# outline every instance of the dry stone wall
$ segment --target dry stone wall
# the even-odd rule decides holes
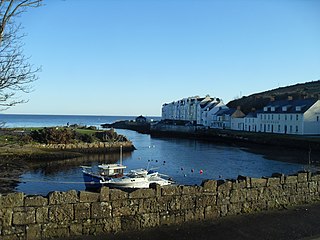
[[[102,234],[108,232],[127,231],[153,227],[162,225],[181,224],[185,222],[217,218],[229,215],[234,215],[272,209],[278,209],[283,207],[316,202],[320,201],[320,173],[300,172],[295,175],[287,176],[276,174],[268,178],[258,178],[240,177],[236,180],[219,181],[211,180],[204,181],[201,186],[163,186],[155,185],[148,189],[140,189],[129,193],[121,190],[104,187],[97,193],[84,191],[52,192],[45,197],[41,196],[26,196],[22,193],[12,193],[5,196],[0,196],[0,239],[48,239],[72,236]]]

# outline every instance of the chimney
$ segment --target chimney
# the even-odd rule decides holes
[[[251,111],[251,112],[255,112],[256,110],[256,108],[252,108]]]
[[[271,102],[274,102],[275,101],[275,97],[273,96],[271,96],[270,99]]]
[[[288,96],[288,100],[293,100],[293,97],[292,96]]]
[[[241,110],[241,106],[237,106],[237,110]]]

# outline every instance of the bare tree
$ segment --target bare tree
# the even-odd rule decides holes
[[[25,35],[21,34],[20,35],[21,25],[15,22],[16,18],[29,8],[39,7],[43,0],[0,0],[0,110],[2,110],[20,103],[26,102],[16,97],[16,92],[23,92],[28,93],[31,89],[29,84],[38,79],[37,74],[40,68],[36,68],[28,62],[28,58],[23,54],[22,47],[22,39]]]

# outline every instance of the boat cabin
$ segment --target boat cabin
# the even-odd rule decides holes
[[[124,173],[124,169],[127,167],[121,164],[101,164],[103,165],[98,165],[99,169],[99,172],[101,176],[108,177],[122,177]]]

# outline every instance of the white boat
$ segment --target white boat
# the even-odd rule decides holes
[[[156,171],[151,170],[141,169],[132,170],[127,173],[124,173],[124,169],[126,169],[126,166],[122,165],[122,147],[120,147],[120,164],[104,164],[98,165],[98,171],[94,172],[91,167],[86,166],[82,166],[83,176],[86,188],[99,188],[103,186],[118,188],[149,188],[150,184],[156,183],[162,186],[172,184],[173,182],[168,176],[161,174]]]
[[[124,176],[124,169],[127,167],[121,164],[100,164],[102,165],[98,165],[98,171],[94,172],[91,167],[83,166],[81,166],[84,180],[86,188],[90,189],[91,188],[97,188],[102,187],[101,181],[104,182],[114,178],[119,178]]]
[[[134,170],[131,170],[130,172],[119,178],[112,178],[106,181],[100,180],[100,183],[107,186],[117,188],[149,188],[151,183],[155,183],[161,185],[161,186],[168,185],[172,184],[173,182],[168,176],[161,174],[156,171],[143,169],[138,169]]]

